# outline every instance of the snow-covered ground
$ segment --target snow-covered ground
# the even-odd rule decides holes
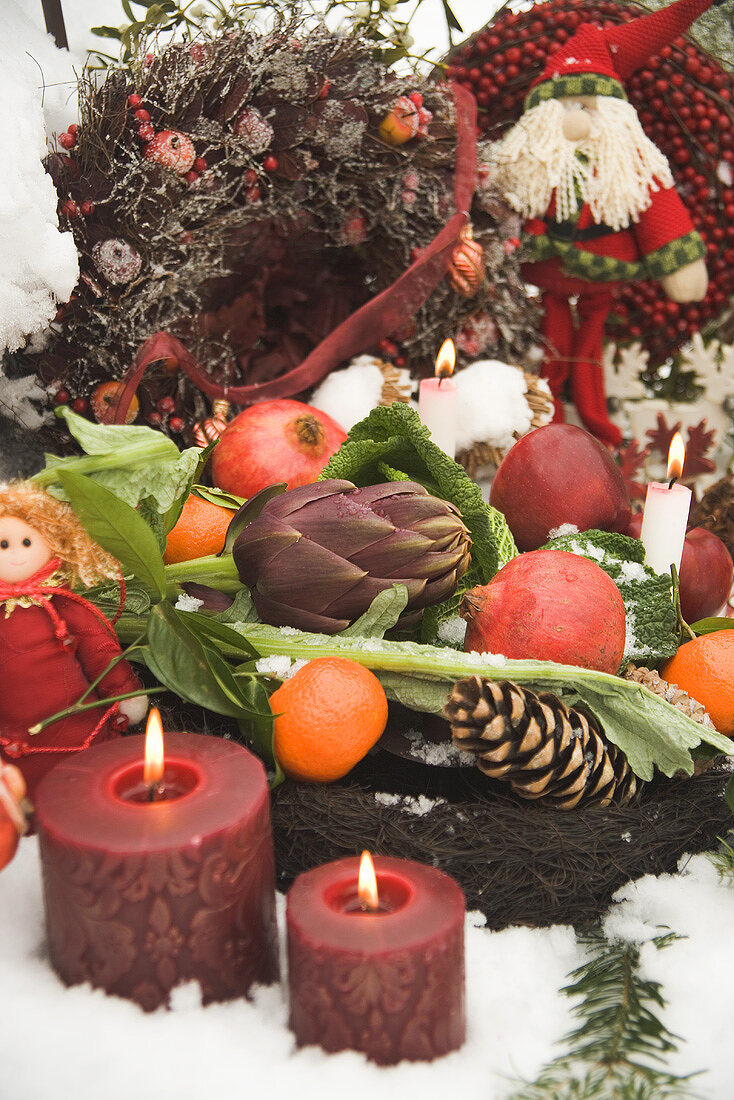
[[[347,1097],[351,1100],[420,1096],[422,1100],[445,1100],[446,1095],[501,1100],[523,1079],[533,1079],[545,1062],[562,1050],[558,1044],[571,1024],[570,1001],[558,991],[583,956],[571,928],[486,930],[478,913],[467,916],[468,1038],[463,1050],[431,1064],[403,1064],[389,1069],[379,1069],[354,1052],[328,1056],[315,1047],[296,1051],[286,1023],[287,1010],[281,986],[258,989],[254,1000],[200,1008],[196,985],[176,990],[173,1010],[146,1015],[132,1004],[86,987],[64,988],[48,964],[45,951],[37,840],[24,840],[17,857],[0,875],[0,908],[4,926],[0,942],[0,1092],[3,1100],[130,1100],[190,1100],[201,1097],[296,1097],[301,1100]],[[663,1021],[680,1039],[680,1051],[670,1059],[670,1068],[679,1074],[703,1070],[695,1085],[703,1100],[731,1100],[730,1037],[731,986],[734,968],[734,887],[722,881],[706,856],[687,861],[678,875],[643,879],[624,888],[607,921],[608,930],[619,937],[645,941],[671,928],[684,937],[661,951],[651,945],[642,952],[644,976],[659,981],[669,1002]]]

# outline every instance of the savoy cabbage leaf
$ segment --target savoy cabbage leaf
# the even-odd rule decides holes
[[[552,540],[544,548],[574,553],[595,562],[608,574],[618,587],[624,601],[626,616],[626,636],[623,663],[631,661],[656,664],[676,653],[678,647],[677,618],[671,595],[671,580],[669,574],[659,575],[644,563],[645,550],[640,540],[617,533],[593,530],[560,536]]]

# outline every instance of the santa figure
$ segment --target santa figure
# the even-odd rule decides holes
[[[621,442],[621,432],[608,418],[602,367],[603,330],[618,283],[642,279],[658,279],[668,297],[677,302],[700,301],[709,285],[704,261],[705,247],[673,185],[673,177],[666,158],[644,133],[635,110],[627,100],[622,82],[685,30],[695,18],[709,7],[711,0],[677,0],[671,5],[624,24],[604,28],[585,24],[551,56],[541,77],[532,84],[521,119],[492,150],[493,173],[510,205],[526,218],[523,277],[542,290],[543,336],[548,352],[543,370],[556,400],[556,420],[564,419],[559,397],[568,379],[578,414],[588,430],[611,447]]]

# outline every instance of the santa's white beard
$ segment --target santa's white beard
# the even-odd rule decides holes
[[[563,135],[562,124],[566,109],[558,99],[546,100],[525,112],[516,125],[492,148],[490,160],[493,178],[497,181],[509,204],[526,218],[544,216],[555,193],[556,202],[555,219],[562,222],[576,216],[584,203],[589,205],[595,222],[621,229],[636,221],[651,202],[651,192],[674,184],[668,160],[645,134],[632,104],[615,98],[599,96],[596,110],[589,112],[592,125],[589,137],[571,142]]]

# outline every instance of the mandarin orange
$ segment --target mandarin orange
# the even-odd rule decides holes
[[[274,726],[274,752],[283,770],[290,778],[314,782],[330,782],[347,774],[367,753],[382,735],[387,721],[387,700],[380,682],[372,672],[353,660],[336,657],[312,659],[272,694],[270,702],[276,716]]]
[[[166,564],[173,564],[219,553],[223,548],[228,527],[235,513],[231,510],[205,500],[195,494],[191,494],[185,503],[178,521],[168,535],[163,559]]]
[[[718,731],[727,736],[734,736],[734,629],[724,629],[697,638],[683,644],[676,653],[661,669],[661,676],[666,680],[677,685],[705,707]]]

